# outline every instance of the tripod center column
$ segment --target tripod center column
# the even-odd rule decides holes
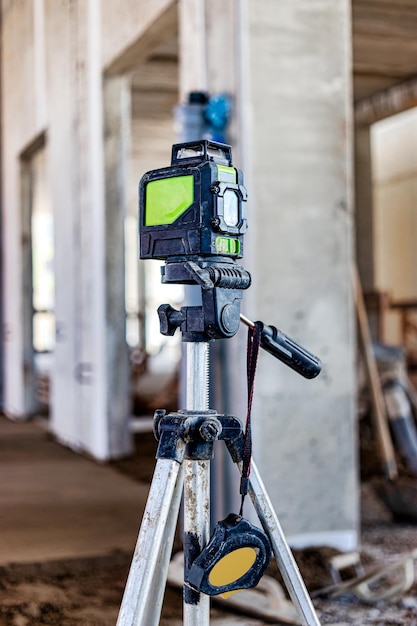
[[[204,411],[209,409],[209,380],[208,376],[209,354],[209,342],[185,342],[186,350],[186,410],[199,411]]]
[[[210,534],[210,461],[203,460],[195,461],[185,460],[184,507],[184,536],[185,580],[187,580],[187,573],[192,563],[199,554],[208,541]],[[190,411],[204,411],[209,408],[208,403],[209,379],[208,370],[209,342],[185,342],[186,348],[186,409]],[[200,593],[184,585],[184,625],[189,626],[208,626],[210,617],[210,597]]]

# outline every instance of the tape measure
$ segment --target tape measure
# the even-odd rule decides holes
[[[232,513],[223,520],[217,523],[209,542],[193,563],[188,573],[186,582],[195,589],[208,595],[220,595],[226,597],[242,589],[255,587],[259,581],[267,567],[271,556],[271,547],[267,535],[259,528],[240,516]]]

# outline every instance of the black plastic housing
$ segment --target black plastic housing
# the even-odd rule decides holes
[[[217,256],[228,256],[235,259],[243,257],[243,236],[247,229],[246,204],[247,194],[243,182],[243,175],[241,171],[233,167],[231,160],[231,148],[227,145],[206,140],[174,145],[172,149],[172,166],[147,172],[142,178],[139,185],[139,216],[140,258],[165,260],[174,257]],[[147,185],[151,182],[181,176],[193,176],[194,202],[171,224],[146,225],[146,195]],[[228,224],[224,214],[225,192],[233,192],[237,197],[239,216],[237,223],[233,225]],[[179,153],[190,151],[195,147],[200,148],[201,155],[179,158]],[[234,182],[227,180],[234,177]]]

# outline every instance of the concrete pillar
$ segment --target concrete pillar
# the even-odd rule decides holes
[[[132,444],[129,428],[130,406],[130,373],[126,340],[124,223],[126,212],[128,188],[128,165],[131,110],[130,106],[131,92],[129,80],[125,77],[107,77],[104,82],[105,192],[105,239],[106,261],[105,291],[106,351],[107,407],[107,417],[109,433],[109,453],[112,458],[129,452]]]
[[[26,418],[32,414],[35,408],[34,395],[34,369],[32,345],[32,324],[30,214],[31,190],[30,179],[32,175],[30,160],[41,146],[46,120],[41,93],[46,92],[45,75],[39,70],[43,59],[45,43],[43,33],[43,0],[35,0],[31,2],[14,3],[2,12],[2,178],[2,229],[3,251],[2,265],[3,273],[3,328],[4,387],[3,409],[8,416],[14,419]],[[29,88],[36,77],[36,89]],[[19,65],[13,62],[19,57]]]
[[[37,150],[30,151],[20,159],[20,192],[21,244],[20,249],[22,266],[20,279],[21,291],[19,295],[21,299],[21,325],[20,329],[22,341],[22,351],[23,393],[22,414],[18,417],[27,417],[32,416],[36,413],[37,405],[35,399],[36,381],[33,342],[33,299],[32,234],[31,222],[36,181],[34,169],[33,158]]]
[[[355,127],[355,209],[356,239],[356,255],[360,277],[364,291],[373,291],[375,287],[375,257],[373,196],[371,142],[370,135],[371,125],[357,125]]]
[[[179,93],[180,101],[184,102],[191,91],[205,91],[208,89],[207,66],[206,22],[205,11],[206,0],[180,0],[178,5],[179,25]]]
[[[255,389],[254,437],[255,455],[285,532],[293,546],[324,544],[343,549],[352,549],[358,541],[358,499],[355,418],[355,378],[354,373],[355,339],[351,281],[353,257],[351,78],[351,42],[350,3],[346,0],[288,0],[279,3],[272,0],[250,0],[247,4],[246,37],[250,53],[248,96],[251,113],[252,178],[249,193],[250,237],[253,254],[253,288],[256,317],[279,327],[321,357],[324,369],[318,379],[306,381],[265,353],[261,353]]]
[[[79,137],[77,105],[80,97],[74,98],[74,92],[78,95],[76,70],[79,55],[76,37],[76,17],[68,5],[64,8],[61,3],[46,1],[45,34],[50,52],[47,56],[50,87],[48,96],[49,116],[48,151],[52,203],[54,214],[55,254],[55,300],[56,342],[54,354],[54,365],[51,377],[51,431],[62,441],[74,448],[83,448],[81,431],[83,411],[80,385],[82,376],[79,351],[81,343],[79,330],[81,309],[80,286],[82,282],[79,269],[87,265],[81,257],[80,239],[79,174]],[[61,80],[61,76],[66,76],[66,80]]]
[[[49,2],[48,21],[49,40],[53,54],[49,55],[51,83],[50,108],[50,161],[56,237],[55,251],[57,340],[54,366],[51,427],[55,435],[71,447],[79,448],[102,460],[123,455],[130,451],[130,439],[128,431],[129,408],[127,351],[125,342],[123,217],[124,205],[121,192],[124,182],[125,163],[121,158],[119,138],[121,134],[119,119],[125,119],[115,103],[114,92],[107,84],[105,115],[103,111],[103,92],[101,62],[101,4],[99,0],[69,4],[65,9],[53,2]],[[104,122],[108,132],[104,146]],[[68,81],[60,81],[61,75],[68,76]]]
[[[232,129],[229,134],[232,145],[233,162],[238,168],[241,155],[241,138],[238,131],[239,125],[240,104],[237,99],[239,43],[237,13],[239,3],[234,0],[226,3],[221,0],[181,0],[179,8],[180,80],[180,98],[183,103],[191,91],[206,91],[210,94],[226,93],[233,99]],[[218,411],[236,415],[244,422],[246,412],[245,395],[241,390],[246,386],[245,331],[241,330],[236,337],[226,340],[219,340],[210,343],[210,406]],[[232,510],[238,510],[240,503],[238,470],[233,466],[225,447],[219,443],[216,447],[214,463],[212,463],[212,490],[211,513],[213,522],[223,518]]]

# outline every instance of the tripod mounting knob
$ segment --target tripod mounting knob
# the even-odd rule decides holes
[[[181,325],[184,320],[184,316],[182,312],[175,309],[169,304],[161,304],[158,309],[158,313],[160,324],[160,330],[161,334],[168,336],[173,336],[177,328],[181,326]]]
[[[199,432],[203,440],[207,442],[212,442],[218,439],[222,431],[222,424],[217,418],[213,417],[209,417],[204,420],[199,429]]]

